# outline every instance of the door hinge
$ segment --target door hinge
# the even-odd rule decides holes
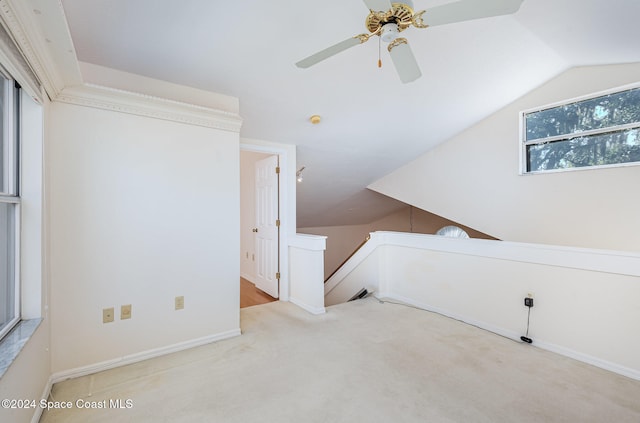
[[[276,279],[279,280],[280,278],[280,272],[277,272],[276,275]]]
[[[280,227],[281,222],[280,221],[278,218],[275,223],[276,227]]]
[[[280,174],[280,167],[278,166],[275,168],[276,174]]]

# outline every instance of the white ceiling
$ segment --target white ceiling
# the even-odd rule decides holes
[[[78,60],[237,97],[244,122],[240,136],[297,145],[298,167],[305,166],[304,182],[298,185],[298,227],[367,223],[397,208],[399,204],[365,188],[369,184],[487,116],[566,69],[573,66],[640,61],[639,0],[525,0],[518,14],[424,29],[411,28],[405,32],[424,76],[415,82],[402,85],[385,50],[382,69],[377,69],[378,37],[305,70],[294,67],[295,62],[330,45],[366,31],[363,24],[368,11],[361,0],[326,0],[318,2],[246,0],[242,1],[190,0],[62,0]],[[416,10],[449,2],[444,0],[414,0]],[[312,125],[308,120],[313,113],[323,116],[322,124]],[[419,184],[431,184],[439,181],[414,181]]]

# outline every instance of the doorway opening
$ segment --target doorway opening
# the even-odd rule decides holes
[[[277,299],[270,296],[257,288],[256,288],[255,284],[240,276],[240,308],[244,308],[268,303],[278,301]]]
[[[288,285],[286,281],[286,238],[285,227],[286,214],[281,211],[285,209],[286,197],[281,191],[282,177],[286,172],[282,171],[283,162],[286,162],[286,152],[259,145],[242,144],[240,151],[240,237],[240,308],[281,300],[288,301]]]

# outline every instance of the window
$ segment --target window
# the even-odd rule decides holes
[[[565,170],[589,167],[613,166],[640,162],[640,86],[549,107],[521,113],[523,173]]]
[[[18,161],[19,157],[18,128],[18,90],[12,80],[0,74],[0,219],[0,338],[6,334],[20,319],[18,250],[19,242],[19,209],[20,205],[19,190],[19,176]]]

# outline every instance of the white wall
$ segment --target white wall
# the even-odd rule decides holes
[[[37,404],[49,390],[50,363],[48,350],[49,346],[49,323],[44,320],[20,352],[16,359],[7,370],[0,380],[0,399],[23,399],[34,400]],[[16,409],[6,408],[0,408],[0,421],[15,423],[31,422],[34,415],[39,415],[42,410],[31,408]]]
[[[519,176],[519,111],[604,90],[639,81],[640,64],[627,64],[574,68],[557,77],[491,116],[430,151],[414,161],[373,183],[368,188],[461,223],[504,240],[633,251],[640,251],[640,237],[632,235],[640,233],[640,196],[634,195],[640,175],[640,166],[587,170],[537,175]]]
[[[326,237],[322,236],[302,234],[298,234],[291,238],[289,246],[290,267],[289,271],[290,277],[290,301],[313,314],[321,314],[325,313],[324,286],[324,279],[323,275],[324,263],[324,251],[326,247]]]
[[[54,102],[50,111],[49,161],[51,214],[51,263],[52,371],[59,377],[83,372],[95,365],[105,365],[145,354],[239,333],[239,135],[233,132],[93,108]],[[116,322],[102,324],[102,309],[115,306]],[[132,304],[132,319],[120,321],[120,305]],[[174,311],[174,296],[184,296],[185,310]]]
[[[0,398],[38,399],[48,397],[51,379],[72,376],[239,334],[239,132],[241,124],[238,99],[85,64],[78,65],[74,55],[66,54],[72,46],[61,5],[42,8],[44,21],[19,1],[3,2],[3,21],[31,62],[27,66],[19,55],[7,56],[0,50],[4,65],[34,97],[44,102],[45,148],[43,160],[42,126],[26,122],[22,135],[38,143],[23,143],[23,165],[22,304],[24,317],[44,319],[0,380]],[[20,410],[0,409],[0,422],[38,421],[39,413],[27,408]],[[44,95],[20,73],[32,68],[48,92]],[[109,324],[101,324],[103,307],[115,307],[116,321]],[[131,320],[119,320],[119,305],[133,304]],[[185,296],[185,310],[173,311],[175,295]],[[26,113],[42,122],[43,111],[30,107]],[[54,43],[43,43],[45,31]]]
[[[388,283],[390,296],[409,301],[424,308],[434,310],[517,339],[526,332],[527,309],[522,301],[530,292],[534,296],[529,337],[534,340],[534,344],[635,378],[640,378],[640,339],[629,335],[636,331],[636,322],[640,321],[640,310],[637,306],[637,300],[640,296],[640,276],[636,275],[582,269],[530,262],[520,259],[511,260],[505,257],[511,253],[512,243],[501,243],[506,255],[494,258],[447,251],[388,246],[381,251],[384,269],[381,279]],[[489,241],[455,239],[461,243],[478,243],[477,250],[481,252]],[[558,250],[554,253],[561,257],[565,252]],[[635,257],[636,267],[640,257]],[[599,254],[593,251],[593,258]]]
[[[21,305],[23,318],[28,319],[43,317],[46,313],[48,288],[46,268],[46,261],[43,253],[45,248],[46,238],[44,219],[46,215],[44,205],[44,150],[45,112],[49,103],[43,106],[34,102],[29,95],[22,91],[21,102],[22,124],[21,133],[21,178],[22,216],[21,251],[22,261],[21,265],[22,301]]]
[[[255,264],[255,233],[251,231],[256,225],[256,213],[255,202],[256,198],[255,185],[255,163],[259,160],[269,157],[269,154],[250,151],[241,151],[240,156],[240,224],[241,222],[240,259],[241,267],[240,272],[241,276],[255,284],[256,273]]]
[[[572,248],[475,239],[459,239],[425,235],[376,232],[372,234],[371,249],[344,276],[342,282],[330,280],[326,299],[327,305],[345,301],[362,287],[377,291],[379,296],[395,299],[456,318],[517,340],[526,333],[527,311],[522,300],[531,293],[534,298],[529,335],[534,345],[572,357],[640,380],[640,338],[633,336],[640,317],[640,255],[613,251]]]

